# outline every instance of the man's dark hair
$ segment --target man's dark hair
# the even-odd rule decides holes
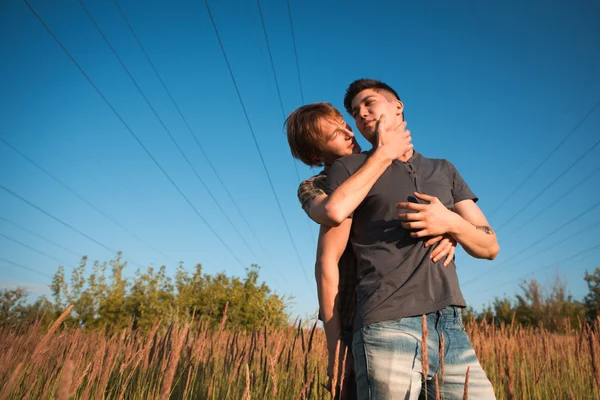
[[[400,100],[400,98],[395,90],[388,85],[380,81],[372,79],[358,79],[350,84],[348,88],[344,97],[344,106],[347,112],[352,116],[352,101],[356,95],[364,90],[368,89],[372,89],[380,93],[392,95],[398,100]]]

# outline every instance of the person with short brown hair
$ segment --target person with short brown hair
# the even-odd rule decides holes
[[[343,121],[343,117],[340,112],[329,103],[323,102],[308,104],[300,107],[290,114],[286,120],[285,124],[287,128],[287,138],[293,156],[309,166],[323,166],[326,164],[330,164],[341,155],[347,155],[336,152],[329,152],[324,148],[328,142],[328,138],[323,135],[322,123],[327,120],[332,121]],[[357,145],[355,150],[360,151],[360,149]],[[352,140],[352,144],[356,144],[355,140]],[[331,160],[326,160],[333,157],[336,157]]]

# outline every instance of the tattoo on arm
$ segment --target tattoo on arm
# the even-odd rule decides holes
[[[478,226],[473,224],[474,227],[478,230],[480,230],[487,234],[492,235],[494,234],[494,232],[491,227],[487,226]]]

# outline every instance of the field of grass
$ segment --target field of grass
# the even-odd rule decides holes
[[[207,324],[158,326],[145,333],[127,330],[112,334],[98,330],[68,329],[60,328],[61,319],[45,332],[36,324],[13,329],[0,329],[0,399],[188,399],[330,399],[330,394],[320,385],[326,381],[326,357],[324,334],[313,325],[308,330],[300,326],[278,331],[259,330],[253,332],[229,331],[222,328],[212,329]],[[514,326],[495,327],[485,323],[467,325],[473,345],[496,391],[497,399],[600,399],[600,320],[594,326],[562,335]]]

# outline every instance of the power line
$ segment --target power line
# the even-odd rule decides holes
[[[584,183],[600,171],[600,166],[599,166],[585,177],[567,190],[559,196],[552,202],[545,207],[532,217],[519,226],[513,231],[519,230],[526,226],[531,222],[537,218],[553,206],[560,201],[565,199],[571,192]]]
[[[135,31],[126,15],[120,6],[117,0],[114,0],[115,5],[122,17],[145,57],[178,113],[185,125],[188,131],[197,145],[210,168],[213,172],[244,223],[265,254],[271,259],[270,255],[255,232],[250,225],[236,202],[219,174],[199,141],[196,134],[181,110],[171,93],[159,72]],[[276,269],[280,276],[284,278],[280,271]]]
[[[257,5],[262,26],[263,32],[267,46],[270,63],[275,82],[279,103],[283,119],[285,119],[285,113],[279,84],[273,58],[270,44],[263,15],[262,10],[260,3],[260,0],[257,0]],[[298,180],[300,180],[298,172],[296,167],[296,173],[298,176]]]
[[[8,193],[42,213],[51,218],[62,225],[74,231],[112,253],[117,253],[117,251],[109,247],[103,243],[91,237],[80,230],[67,223],[61,219],[53,215],[19,195],[11,190],[0,184],[0,189],[2,189]]]
[[[0,237],[2,237],[8,240],[18,244],[37,253],[42,255],[59,263],[59,264],[67,266],[71,268],[75,268],[74,266],[59,259],[58,259],[51,255],[33,247],[17,240],[2,233],[0,233]]]
[[[511,257],[498,264],[462,285],[464,286],[468,285],[488,275],[502,265],[503,265],[529,250],[549,237],[557,233],[577,220],[593,210],[599,206],[600,206],[600,200],[590,207],[580,213],[546,235],[524,248],[520,251],[515,254]]]
[[[309,284],[310,286],[310,281],[294,240],[282,209],[279,199],[277,195],[261,151],[259,146],[240,92],[227,56],[215,22],[207,0],[204,1],[219,44],[236,91],[252,137],[257,150],[271,189],[274,196],[283,221],[297,257],[302,269],[304,276]]]
[[[513,267],[531,259],[538,255],[543,253],[549,250],[557,248],[557,246],[560,246],[574,238],[580,238],[583,233],[593,229],[600,226],[600,220],[577,231],[571,235],[565,238],[561,238],[557,241],[541,249],[518,261],[513,263],[502,271],[505,271]],[[466,285],[474,281],[470,281],[465,284]]]
[[[292,38],[293,49],[296,67],[299,84],[300,91],[302,104],[305,104],[304,97],[303,88],[300,71],[298,58],[296,46],[296,42],[293,24],[290,4],[290,0],[287,0],[287,6]]]
[[[0,220],[2,220],[18,228],[51,244],[63,250],[68,252],[77,257],[82,258],[81,254],[79,254],[53,241],[34,232],[16,223],[1,216],[0,215]]]
[[[508,195],[492,213],[491,216],[495,215],[500,209],[505,204],[512,198],[535,173],[540,169],[542,165],[546,163],[558,150],[577,130],[595,111],[600,105],[600,99],[578,123],[568,133],[548,155],[544,158],[524,180]]]
[[[24,0],[24,1],[28,7],[69,58],[92,86],[103,100],[132,136],[144,151],[151,159],[169,181],[199,217],[207,226],[215,236],[235,259],[240,265],[244,265],[237,256],[200,213],[197,209],[185,195],[145,146],[117,111],[93,82],[91,79],[66,48],[54,33],[29,3],[28,0]]]
[[[2,257],[0,257],[0,261],[3,261],[10,264],[22,269],[32,272],[47,278],[53,279],[53,277],[49,275],[34,269],[12,261],[6,259]]]
[[[279,84],[272,54],[271,48],[261,7],[260,0],[257,0],[257,4],[261,22],[265,39],[267,46],[270,63],[274,78],[279,102],[283,120],[285,120],[286,116],[285,112]],[[302,182],[301,181],[298,170],[297,165],[294,159],[291,155],[291,153],[288,153],[293,164],[298,183]],[[305,216],[305,220],[312,239],[316,244],[316,240],[310,226],[309,218]]]
[[[10,148],[49,177],[98,213],[116,225],[124,231],[152,250],[175,263],[176,261],[142,239],[134,233],[126,228],[116,220],[108,215],[78,193],[46,169],[37,163],[3,138],[0,136],[0,141]]]
[[[559,261],[554,262],[542,268],[536,269],[518,278],[498,285],[494,285],[494,288],[505,286],[512,283],[520,281],[526,278],[531,274],[549,269],[555,266],[560,268],[559,264],[576,259],[585,255],[599,248],[600,248],[600,243],[580,251],[566,258]],[[475,293],[478,294],[490,291],[491,287],[486,289]]]
[[[257,256],[233,223],[204,181],[200,176],[198,172],[184,152],[168,128],[135,79],[118,54],[82,0],[78,0],[78,1],[109,48],[129,77],[142,97],[157,119],[188,165],[193,171],[195,175],[227,220],[231,226],[252,254],[256,259]]]
[[[550,188],[554,185],[565,175],[581,161],[592,151],[600,144],[600,138],[593,146],[588,148],[582,155],[573,162],[555,178],[539,192],[528,202],[514,214],[497,229],[495,230],[498,232],[505,226],[513,220],[523,211],[532,204],[544,193]]]

